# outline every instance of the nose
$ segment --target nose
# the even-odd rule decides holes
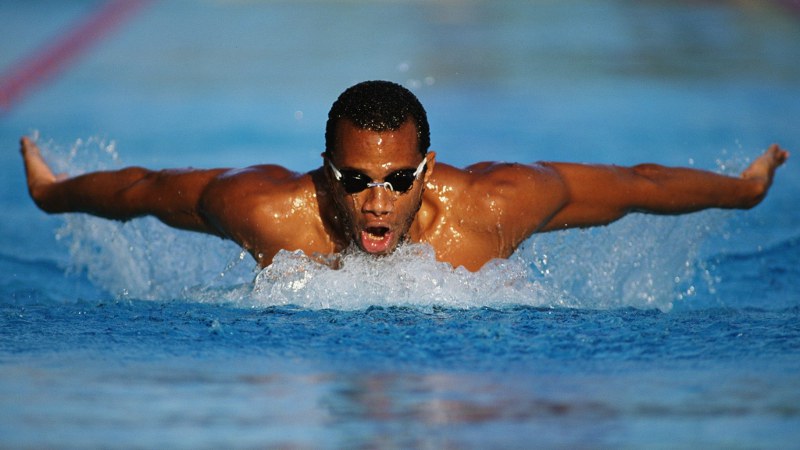
[[[361,209],[363,213],[369,213],[378,216],[389,214],[393,209],[393,205],[394,201],[393,192],[387,188],[382,186],[377,186],[366,189],[364,196],[366,197]]]

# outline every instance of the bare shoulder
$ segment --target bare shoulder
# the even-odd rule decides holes
[[[209,182],[201,197],[200,206],[206,216],[210,219],[219,223],[228,222],[242,222],[250,219],[261,210],[287,202],[306,191],[313,191],[313,185],[308,174],[295,173],[283,167],[271,165],[260,165],[241,169],[233,169],[222,172]]]
[[[290,182],[298,180],[303,174],[291,171],[282,166],[274,165],[257,165],[244,168],[234,169],[230,169],[220,173],[213,182],[214,186],[218,188],[228,189],[233,188],[244,188],[249,186],[253,186],[253,183],[260,184],[278,184]]]
[[[567,193],[558,171],[550,163],[534,163],[528,164],[493,162],[482,162],[460,169],[445,164],[437,163],[434,174],[431,178],[428,188],[433,190],[439,200],[453,205],[450,210],[466,223],[472,223],[474,227],[483,229],[492,226],[501,226],[519,235],[527,235],[537,229],[566,202]]]
[[[224,207],[228,209],[233,208],[250,207],[253,202],[262,204],[266,201],[272,202],[286,200],[309,193],[313,193],[314,189],[310,173],[298,173],[276,165],[260,165],[239,169],[232,169],[219,173],[208,185],[203,195],[203,203],[206,208]]]
[[[237,242],[254,254],[261,264],[266,264],[280,248],[294,249],[307,247],[310,241],[324,242],[317,193],[313,173],[296,173],[279,166],[263,165],[242,169],[230,170],[219,174],[208,186],[202,197],[200,206],[204,216],[220,234]],[[328,250],[324,245],[317,243],[321,250]]]
[[[462,195],[488,197],[506,197],[513,201],[536,198],[542,194],[553,195],[561,184],[561,179],[557,170],[550,163],[534,163],[528,164],[496,162],[480,162],[461,169],[442,163],[437,163],[435,171],[431,181],[435,188],[456,191]],[[522,195],[525,199],[517,199],[517,197]]]

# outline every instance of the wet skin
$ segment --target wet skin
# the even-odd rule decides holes
[[[681,214],[708,208],[752,208],[766,196],[776,171],[790,155],[774,143],[736,178],[700,170],[645,164],[629,167],[559,163],[514,164],[483,162],[461,169],[435,162],[435,153],[428,152],[426,168],[407,193],[394,192],[375,186],[354,194],[346,193],[327,165],[302,175],[274,165],[261,165],[243,169],[179,170],[154,171],[138,167],[67,177],[54,175],[31,140],[22,137],[21,147],[30,195],[39,207],[49,213],[82,212],[120,221],[151,214],[172,227],[216,235],[234,241],[250,252],[261,266],[269,265],[279,250],[300,250],[311,257],[335,255],[353,245],[368,253],[379,255],[390,253],[404,240],[431,244],[438,260],[476,271],[491,259],[508,257],[532,233],[608,224],[633,211],[657,214]],[[381,132],[359,129],[347,120],[341,120],[331,162],[340,169],[358,170],[378,182],[397,169],[415,169],[423,158],[417,149],[415,124],[409,120],[396,130]]]

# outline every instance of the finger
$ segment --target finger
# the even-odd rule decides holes
[[[781,149],[777,157],[779,165],[783,164],[789,157],[789,152],[785,150]]]
[[[32,148],[35,148],[35,144],[26,136],[23,136],[20,140],[20,150],[23,155],[30,152]]]
[[[783,149],[777,144],[773,144],[769,147],[768,152],[774,161],[776,166],[780,166],[787,160],[789,156],[789,152]]]

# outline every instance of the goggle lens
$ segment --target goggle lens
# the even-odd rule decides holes
[[[361,172],[354,170],[338,170],[329,160],[328,162],[337,180],[341,182],[344,189],[348,194],[355,194],[371,187],[383,187],[391,190],[395,192],[403,193],[409,191],[412,187],[418,176],[424,171],[426,160],[424,159],[416,169],[404,169],[398,170],[386,176],[382,182],[376,182]]]

